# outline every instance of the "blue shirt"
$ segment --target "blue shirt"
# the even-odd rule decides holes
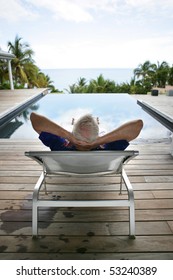
[[[40,133],[39,138],[45,146],[48,146],[51,150],[52,151],[73,151],[77,150],[75,146],[71,144],[70,144],[68,140],[53,134],[46,132],[41,132],[41,135]],[[117,140],[119,141],[115,141],[96,147],[98,148],[92,149],[95,150],[124,150],[129,146],[129,142],[125,140]]]

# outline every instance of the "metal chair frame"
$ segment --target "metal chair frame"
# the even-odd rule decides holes
[[[38,212],[39,208],[44,207],[117,207],[115,206],[121,207],[125,206],[129,208],[129,238],[135,238],[135,215],[134,194],[132,186],[124,169],[124,165],[133,158],[138,155],[138,151],[93,151],[85,152],[77,151],[53,152],[49,151],[41,152],[35,151],[37,152],[26,152],[25,155],[33,159],[39,163],[44,168],[36,184],[33,192],[32,211],[32,233],[33,237],[37,237],[38,233]],[[83,177],[93,176],[95,177],[109,175],[111,174],[118,174],[121,176],[120,181],[120,195],[122,192],[122,182],[124,181],[128,195],[128,199],[114,200],[67,200],[44,200],[39,198],[39,194],[42,186],[45,186],[45,192],[47,192],[46,188],[46,177],[51,175],[52,176],[66,176],[81,177],[81,181]],[[92,172],[92,164],[93,158],[99,163],[102,162],[101,167],[98,167],[98,171]],[[83,170],[82,172],[78,170],[74,171],[73,162],[74,157],[76,162],[79,164],[77,169]],[[67,159],[65,165],[68,169],[64,171],[63,159]],[[50,168],[49,163],[50,162],[53,167],[54,168]],[[104,166],[104,161],[107,160],[106,166]],[[90,161],[91,167],[88,165]],[[85,164],[87,161],[87,167]]]

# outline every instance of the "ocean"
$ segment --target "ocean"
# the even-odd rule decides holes
[[[95,79],[101,74],[103,75],[105,79],[108,79],[113,80],[117,83],[130,82],[130,81],[133,77],[133,70],[135,69],[129,68],[97,68],[91,69],[44,69],[40,70],[45,74],[49,76],[55,87],[57,89],[61,91],[64,91],[69,89],[69,85],[71,85],[78,82],[79,78],[84,78],[88,81],[92,80],[90,79]]]

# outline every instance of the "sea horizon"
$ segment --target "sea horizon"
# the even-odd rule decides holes
[[[52,69],[42,69],[41,71],[45,74],[49,76],[51,81],[53,81],[53,83],[56,89],[63,91],[68,90],[70,85],[77,83],[80,78],[85,78],[88,83],[91,79],[96,79],[101,73],[105,79],[108,79],[113,80],[118,84],[125,82],[130,82],[130,81],[133,77],[133,73],[134,69],[132,68],[54,68]]]

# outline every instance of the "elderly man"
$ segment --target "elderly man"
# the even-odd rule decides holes
[[[83,151],[96,150],[125,150],[128,146],[130,141],[134,140],[139,134],[143,126],[142,120],[134,120],[124,124],[116,129],[102,136],[99,136],[99,132],[98,121],[96,122],[94,118],[90,115],[86,115],[80,118],[74,125],[72,133],[45,117],[32,112],[30,117],[33,128],[39,134],[39,138],[43,144],[47,146],[53,151],[63,151],[70,150],[68,151],[77,150]]]

